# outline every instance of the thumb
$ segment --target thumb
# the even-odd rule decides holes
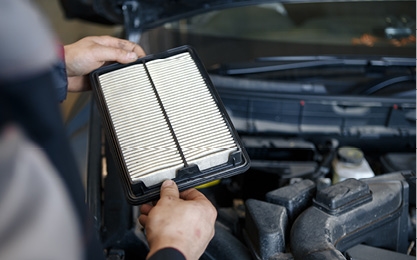
[[[179,191],[177,186],[175,182],[171,180],[166,180],[162,183],[161,188],[160,199],[166,198],[169,199],[175,198],[179,198]]]
[[[101,61],[105,62],[112,61],[116,61],[120,63],[128,63],[134,61],[138,59],[138,55],[134,52],[127,51],[119,48],[117,48],[106,46],[105,46],[100,45],[93,49],[94,53],[94,57],[95,57],[97,61]]]

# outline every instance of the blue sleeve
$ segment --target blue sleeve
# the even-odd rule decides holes
[[[53,72],[54,80],[54,84],[57,95],[57,101],[62,102],[66,99],[67,95],[68,82],[67,79],[66,69],[64,60],[62,59],[53,65],[53,69],[54,73]]]
[[[148,260],[186,260],[185,256],[179,251],[177,249],[171,248],[163,248],[152,255]]]

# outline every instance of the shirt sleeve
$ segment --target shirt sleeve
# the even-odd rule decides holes
[[[163,248],[152,255],[149,259],[150,260],[186,260],[185,256],[179,251],[177,249],[173,248]]]
[[[57,95],[57,101],[62,102],[66,99],[67,95],[68,82],[67,79],[66,68],[64,59],[61,59],[53,65],[54,74],[53,72],[54,78],[55,88]]]

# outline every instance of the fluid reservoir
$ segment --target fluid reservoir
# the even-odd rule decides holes
[[[333,162],[333,168],[334,172],[333,179],[333,183],[339,182],[349,178],[359,179],[364,178],[370,178],[375,176],[373,171],[364,156],[363,152],[359,148],[346,146],[344,147],[340,147],[337,152],[337,156]]]

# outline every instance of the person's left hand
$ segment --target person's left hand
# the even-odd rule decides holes
[[[88,36],[72,44],[66,45],[64,46],[66,70],[68,79],[68,92],[76,92],[88,90],[91,88],[87,76],[91,72],[109,62],[130,63],[141,57],[145,56],[144,50],[138,45],[132,42],[110,36]]]

